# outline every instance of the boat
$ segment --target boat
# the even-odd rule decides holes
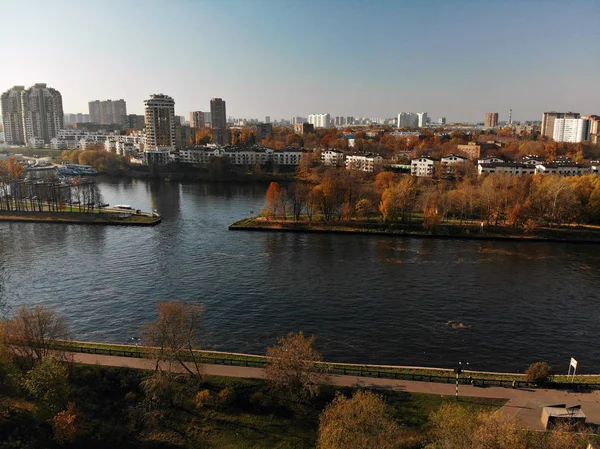
[[[64,166],[57,169],[58,175],[61,176],[93,176],[98,174],[97,169],[93,167],[88,165],[74,164],[65,164]]]

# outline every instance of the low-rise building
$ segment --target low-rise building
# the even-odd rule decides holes
[[[440,172],[442,176],[452,176],[456,174],[456,168],[464,168],[470,163],[467,157],[462,156],[460,155],[452,154],[447,156],[442,157],[440,163]]]
[[[270,155],[272,160],[275,165],[294,166],[300,165],[300,162],[303,152],[302,150],[293,148],[288,148],[281,150],[274,150]]]
[[[373,172],[381,168],[383,163],[383,158],[379,155],[372,153],[357,153],[357,154],[346,155],[346,168],[350,170],[356,170],[368,172]]]
[[[478,175],[488,174],[492,174],[503,173],[514,175],[521,175],[530,174],[532,175],[536,173],[536,167],[532,165],[529,165],[517,162],[496,162],[492,163],[478,163]]]
[[[344,153],[338,150],[332,149],[328,149],[321,152],[321,160],[324,165],[335,166],[343,166],[345,157]]]
[[[573,163],[544,163],[536,165],[535,172],[539,174],[554,174],[562,176],[580,176],[588,174],[592,172],[591,168],[589,165]]]
[[[168,149],[159,150],[155,149],[153,150],[143,151],[143,158],[144,164],[148,165],[152,165],[156,164],[161,165],[165,165],[173,161],[172,152]]]
[[[422,156],[411,160],[411,175],[419,177],[433,177],[438,173],[438,169],[440,162],[438,159],[431,158],[426,156]]]
[[[296,134],[303,135],[305,134],[314,132],[314,125],[309,123],[295,123],[294,126],[294,131]]]

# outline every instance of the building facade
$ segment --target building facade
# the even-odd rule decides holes
[[[210,102],[211,116],[211,124],[212,128],[221,129],[225,129],[227,125],[226,102],[220,98],[212,98]]]
[[[488,112],[486,114],[484,126],[488,128],[494,128],[498,126],[499,113],[495,112]]]
[[[346,168],[349,170],[356,170],[368,172],[373,172],[381,168],[383,162],[383,158],[379,155],[372,153],[361,154],[361,153],[346,155]]]
[[[329,128],[331,124],[330,115],[331,114],[310,114],[309,116],[308,114],[307,122],[313,125],[315,129],[316,128]]]
[[[16,86],[3,93],[0,98],[1,110],[3,121],[5,142],[9,145],[26,145],[24,122],[22,97],[25,89],[24,86]]]
[[[402,128],[408,127],[409,128],[416,128],[419,122],[419,118],[416,113],[408,112],[400,112],[397,117],[397,127]]]
[[[62,97],[59,91],[49,87],[44,83],[39,83],[26,90],[22,94],[25,135],[25,139],[28,144],[33,147],[38,147],[50,144],[52,138],[56,137],[60,129],[64,128],[64,115],[62,103]]]
[[[256,125],[256,143],[260,143],[262,140],[267,138],[273,134],[273,127],[271,123],[260,123]]]
[[[542,117],[541,130],[541,136],[546,137],[553,137],[554,131],[554,124],[556,119],[576,119],[580,118],[580,114],[572,112],[544,112]]]
[[[418,127],[426,127],[429,122],[429,118],[427,112],[419,112],[421,113],[417,113],[418,117]]]
[[[435,176],[438,172],[439,160],[430,157],[422,156],[423,157],[412,159],[411,162],[411,175],[419,177],[431,177]]]
[[[175,131],[176,123],[174,103],[173,98],[163,94],[153,94],[150,99],[145,100],[145,118],[146,140],[146,151],[175,151],[176,136]],[[156,157],[162,161],[164,159]]]
[[[200,111],[192,111],[194,112],[190,112],[190,127],[193,128],[204,128],[205,126],[205,121],[204,112]]]
[[[582,118],[575,119],[559,118],[554,119],[554,126],[553,139],[557,142],[563,142],[576,143],[588,141],[590,136],[590,120]]]
[[[314,132],[314,125],[309,123],[297,123],[295,124],[294,125],[294,130],[296,134],[303,135],[305,134]]]
[[[128,118],[125,100],[121,99],[113,101],[109,99],[104,101],[97,100],[88,102],[90,121],[94,123],[105,124],[119,124],[127,127]]]

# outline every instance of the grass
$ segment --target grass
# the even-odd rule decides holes
[[[131,215],[125,218],[113,218],[101,215],[109,212],[101,212],[97,211],[91,212],[80,212],[75,208],[61,212],[36,212],[0,211],[0,221],[30,221],[37,222],[42,221],[56,223],[88,223],[125,225],[130,224],[151,225],[160,222],[160,218],[143,215]]]

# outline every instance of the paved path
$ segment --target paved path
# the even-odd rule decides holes
[[[541,422],[541,415],[542,407],[555,404],[580,405],[587,418],[587,422],[600,426],[600,390],[589,393],[579,393],[557,390],[535,389],[516,389],[496,387],[481,387],[461,385],[458,392],[462,396],[509,399],[507,403],[503,408],[506,412],[517,416],[520,421],[530,429],[543,429]],[[438,383],[362,377],[343,375],[332,375],[331,381],[334,385],[343,386],[359,386],[417,393],[424,393],[455,396],[455,385]],[[73,354],[75,363],[90,364],[151,370],[155,369],[155,361],[147,359],[76,353]],[[264,379],[264,372],[262,368],[256,368],[207,364],[201,366],[204,374],[211,375],[245,378]],[[174,366],[174,371],[184,371],[182,367]]]

